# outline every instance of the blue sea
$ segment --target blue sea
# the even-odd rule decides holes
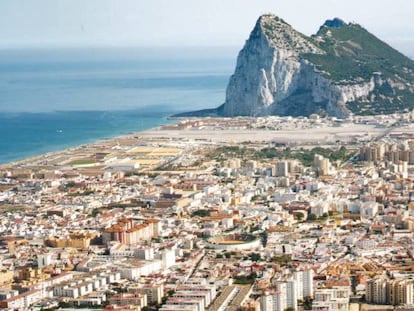
[[[168,122],[167,116],[179,112],[216,107],[224,101],[226,84],[235,66],[237,49],[171,49],[164,48],[128,49],[124,48],[112,49],[94,49],[6,50],[0,52],[0,164],[52,151],[155,127]]]

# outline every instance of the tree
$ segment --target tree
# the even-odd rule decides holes
[[[256,261],[256,262],[261,260],[261,257],[259,253],[251,253],[250,256],[250,260],[255,261]]]
[[[312,213],[311,212],[308,216],[307,220],[310,221],[315,221],[317,218],[316,214]]]
[[[298,221],[302,221],[304,217],[305,216],[301,213],[296,213],[295,216]]]
[[[210,212],[209,210],[199,209],[201,210],[194,211],[191,216],[193,217],[196,216],[202,217],[206,217],[210,216]]]
[[[304,297],[304,300],[303,305],[305,310],[312,310],[312,298],[311,296],[308,296]]]
[[[253,272],[249,275],[239,275],[234,277],[234,283],[237,284],[253,284],[256,278],[257,278],[257,274],[254,272]]]
[[[94,208],[91,213],[91,215],[94,219],[99,213],[99,209],[98,208]]]
[[[75,186],[75,182],[73,181],[68,181],[70,182],[66,183],[65,187],[68,188],[73,188]]]

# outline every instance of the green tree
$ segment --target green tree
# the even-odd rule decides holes
[[[94,219],[99,213],[99,209],[98,208],[94,208],[91,213],[91,215]]]
[[[255,261],[256,261],[256,262],[261,260],[261,257],[259,253],[251,253],[250,256],[250,260]]]
[[[312,310],[312,298],[311,296],[308,296],[304,297],[304,300],[303,305],[305,310]]]
[[[304,217],[305,216],[301,213],[296,213],[295,216],[298,221],[302,221]]]
[[[193,217],[196,216],[202,217],[206,217],[210,216],[210,211],[208,210],[199,209],[201,210],[194,211],[191,216]]]

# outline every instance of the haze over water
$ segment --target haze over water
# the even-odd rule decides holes
[[[236,52],[219,49],[209,51],[193,49],[180,50],[140,49],[107,49],[71,50],[42,50],[0,51],[0,141],[0,164],[51,151],[58,150],[97,140],[151,128],[167,122],[166,117],[177,112],[215,107],[224,102],[225,90],[229,77],[235,67]]]

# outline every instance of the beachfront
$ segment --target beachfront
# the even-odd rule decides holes
[[[177,123],[163,126],[157,128],[67,149],[40,155],[6,164],[1,164],[0,168],[39,165],[53,165],[98,166],[101,162],[88,159],[94,153],[106,153],[116,157],[118,161],[133,154],[123,154],[125,150],[134,148],[138,144],[150,144],[154,141],[160,140],[164,142],[170,141],[169,146],[179,142],[198,144],[210,144],[252,142],[279,143],[293,146],[297,145],[316,144],[323,145],[337,143],[352,143],[371,140],[382,135],[390,130],[390,125],[400,120],[400,116],[385,116],[377,120],[368,117],[346,122],[328,119],[298,119],[273,117],[261,118],[242,118],[230,119],[226,118],[177,120]],[[408,133],[413,133],[414,129],[404,124],[402,128],[393,126],[392,130],[396,132],[401,131]],[[142,156],[140,164],[146,167],[155,167],[159,161],[144,161]]]

